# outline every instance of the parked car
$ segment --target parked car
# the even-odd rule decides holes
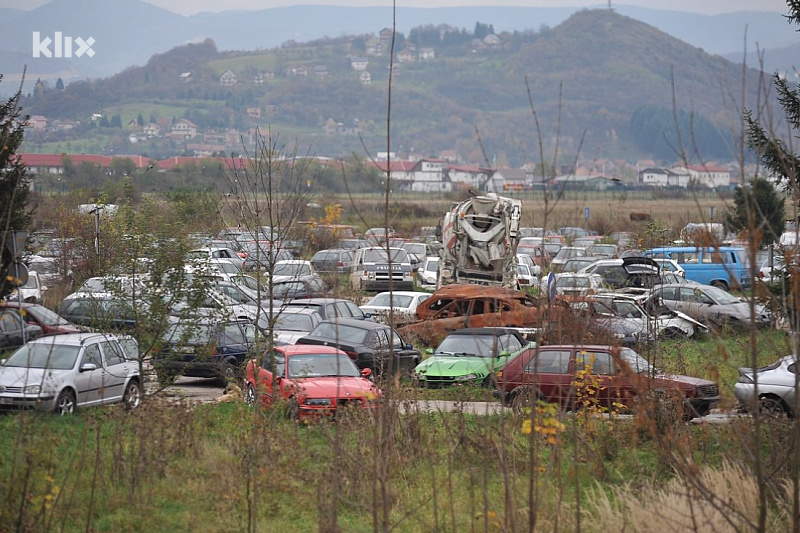
[[[207,246],[188,251],[186,259],[190,262],[198,261],[202,264],[213,259],[225,259],[231,262],[242,270],[244,265],[244,259],[240,253],[229,247],[215,246]]]
[[[184,321],[171,324],[163,335],[159,351],[153,355],[152,363],[161,381],[169,381],[172,377],[180,375],[194,377],[215,378],[223,384],[238,377],[242,366],[253,354],[255,346],[255,327],[252,322],[244,320],[229,320],[221,321],[211,320]]]
[[[399,329],[404,336],[417,339],[427,346],[437,346],[447,334],[458,329],[480,327],[539,327],[540,315],[536,300],[522,292],[496,287],[457,284],[441,287],[416,308],[417,321]]]
[[[368,368],[378,376],[388,373],[409,373],[418,365],[422,358],[420,352],[414,349],[412,345],[404,342],[401,336],[389,326],[375,322],[342,318],[332,320],[324,320],[308,335],[299,339],[296,344],[332,346],[343,350],[362,369]]]
[[[280,300],[291,300],[295,299],[323,297],[331,291],[328,285],[322,278],[317,275],[311,275],[298,278],[291,278],[273,283],[273,298]]]
[[[139,407],[142,396],[142,382],[139,374],[138,349],[135,339],[104,333],[75,333],[42,337],[31,341],[21,347],[1,364],[0,373],[0,410],[36,409],[59,414],[70,414],[80,407],[123,402],[128,409]]]
[[[387,292],[378,293],[363,305],[359,307],[365,314],[369,314],[375,320],[387,324],[389,323],[389,310],[394,309],[394,316],[395,326],[409,322],[416,319],[416,310],[419,304],[425,301],[432,294],[425,292],[403,291],[394,291],[393,293]]]
[[[294,346],[278,346],[273,352],[248,361],[245,370],[245,399],[247,404],[268,407],[275,401],[273,397],[275,384],[277,380],[277,395],[288,402],[288,413],[291,419],[305,420],[334,415],[339,408],[354,407],[370,410],[380,407],[382,400],[381,390],[369,379],[372,371],[368,368],[359,370],[346,353],[330,346]],[[277,373],[271,372],[274,367]]]
[[[517,264],[517,280],[519,285],[522,290],[529,287],[536,287],[538,284],[538,279],[529,266],[525,264]]]
[[[585,296],[593,294],[606,288],[603,278],[599,275],[582,272],[571,273],[563,272],[557,275],[555,282],[555,288],[556,294],[567,296]]]
[[[135,328],[138,318],[146,312],[146,304],[126,298],[107,295],[83,295],[63,300],[56,312],[70,322],[81,327],[96,330],[130,331]]]
[[[600,275],[605,285],[612,289],[631,288],[647,289],[660,282],[659,276],[660,272],[659,265],[653,259],[644,257],[627,257],[614,259],[600,259],[583,269],[582,272]]]
[[[291,259],[293,260],[282,260],[275,263],[272,274],[273,281],[277,283],[290,280],[297,278],[302,278],[317,275],[310,261]]]
[[[520,331],[512,328],[498,328],[489,327],[463,329],[450,333],[435,350],[430,350],[430,355],[414,369],[416,380],[422,386],[435,387],[467,383],[475,383],[487,386],[494,386],[495,374],[524,347],[530,346],[528,342]]]
[[[417,284],[422,287],[428,288],[429,287],[435,287],[437,284],[439,264],[439,256],[435,257],[426,257],[422,265],[417,271]]]
[[[339,249],[343,249],[354,250],[361,248],[369,247],[371,245],[365,239],[351,238],[344,239],[337,240],[335,247]]]
[[[368,229],[364,234],[364,239],[372,246],[377,246],[386,245],[388,240],[395,236],[395,232],[393,228],[388,228],[379,227]]]
[[[670,338],[681,337],[689,338],[708,333],[708,328],[698,321],[683,313],[672,310],[665,306],[649,309],[653,313],[648,313],[641,304],[645,297],[613,293],[604,293],[595,295],[591,298],[602,303],[607,309],[611,309],[618,316],[637,323],[641,331],[652,331],[654,337]]]
[[[402,248],[409,254],[411,260],[412,266],[415,270],[420,267],[427,257],[437,256],[440,248],[440,246],[436,243],[403,242],[400,246]]]
[[[47,286],[43,284],[37,271],[29,271],[27,282],[14,290],[7,298],[9,300],[15,300],[19,297],[22,301],[30,303],[41,304],[44,299],[44,293],[48,290]]]
[[[389,290],[413,290],[413,268],[410,256],[404,249],[395,247],[384,248],[380,247],[361,248],[355,252],[353,263],[353,270],[350,276],[352,290],[359,290],[371,292],[377,292]]]
[[[752,412],[757,409],[767,414],[786,414],[794,418],[797,393],[796,379],[800,369],[797,356],[789,355],[779,359],[772,364],[759,368],[739,368],[739,380],[734,387],[734,393],[744,411]]]
[[[588,255],[600,258],[613,258],[617,256],[618,250],[618,245],[614,244],[595,243],[587,247],[587,251]]]
[[[308,307],[284,307],[282,308],[273,308],[271,313],[262,315],[259,319],[259,326],[262,331],[268,332],[270,320],[274,320],[273,327],[273,335],[275,340],[282,344],[294,344],[300,338],[307,335],[321,322],[322,318],[315,309]]]
[[[15,310],[2,307],[0,310],[0,351],[3,351],[16,348],[31,340],[43,335],[43,328],[34,323],[24,320],[22,316]]]
[[[735,327],[748,327],[751,322],[750,305],[747,301],[738,298],[719,288],[707,285],[695,284],[671,284],[655,286],[646,300],[645,308],[649,305],[664,305],[670,309],[682,312],[709,327],[722,327],[727,325]],[[764,327],[770,325],[770,317],[766,309],[763,305],[756,303],[754,307],[755,314],[752,319],[758,327]]]
[[[700,378],[661,373],[631,348],[596,345],[549,345],[525,349],[498,373],[496,395],[517,413],[522,414],[539,400],[558,404],[565,409],[580,407],[582,402],[595,402],[605,409],[634,408],[638,396],[654,391],[669,397],[675,396],[682,405],[682,416],[689,418],[707,415],[720,398],[718,384],[712,381]],[[592,376],[587,385],[578,392],[581,375],[587,372]]]
[[[562,271],[562,267],[569,259],[587,256],[586,248],[566,246],[560,248],[551,261],[550,265],[551,271],[558,273]]]
[[[673,259],[685,270],[686,278],[702,284],[710,285],[726,290],[741,288],[746,289],[750,287],[751,279],[750,275],[749,260],[745,249],[725,246],[717,247],[671,246],[660,248],[655,248],[644,253],[645,257]]]
[[[327,249],[316,252],[310,262],[317,272],[322,273],[348,273],[352,270],[353,264],[354,251],[349,249]]]
[[[585,229],[577,227],[562,227],[558,229],[558,233],[568,239],[574,240],[579,238],[583,238],[591,235],[591,232]]]
[[[38,304],[28,303],[23,302],[21,305],[14,301],[5,301],[0,303],[0,311],[7,310],[21,315],[25,322],[34,323],[42,329],[42,335],[48,335],[72,333],[77,333],[82,332],[80,328],[67,320],[48,308]]]
[[[242,270],[251,271],[267,270],[279,261],[290,260],[294,258],[291,252],[282,246],[272,247],[271,241],[265,240],[251,240],[243,243],[243,247],[245,256],[242,261]]]
[[[309,308],[315,310],[323,319],[344,318],[352,318],[364,321],[367,317],[356,304],[349,300],[338,298],[307,298],[303,299],[292,300],[284,304],[285,307],[294,307]]]
[[[574,258],[567,260],[561,268],[561,273],[578,272],[582,271],[587,267],[593,264],[597,259],[593,257],[582,257],[580,258]]]

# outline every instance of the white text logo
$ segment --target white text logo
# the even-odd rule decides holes
[[[62,36],[62,32],[54,32],[54,39],[47,37],[41,39],[40,32],[36,31],[33,34],[33,57],[38,58],[43,56],[48,58],[53,57],[58,58],[67,57],[73,57],[73,42],[78,47],[74,51],[74,57],[81,57],[85,54],[89,57],[93,57],[95,53],[91,47],[95,42],[94,38],[90,37],[85,40],[80,37],[74,39],[69,36]],[[52,52],[50,48],[51,44],[55,45]]]

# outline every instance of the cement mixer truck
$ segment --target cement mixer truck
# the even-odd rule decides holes
[[[516,252],[519,238],[518,234],[522,205],[520,200],[500,196],[492,192],[479,196],[474,196],[455,205],[444,216],[442,223],[442,244],[437,287],[452,284],[470,284],[494,286],[517,289],[517,269]]]

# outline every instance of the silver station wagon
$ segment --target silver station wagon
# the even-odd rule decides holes
[[[142,398],[142,380],[139,374],[137,341],[130,337],[99,333],[76,333],[43,337],[31,341],[21,347],[0,365],[0,410],[34,409],[61,414],[71,414],[79,407],[100,405],[123,402],[128,409],[138,408]]]

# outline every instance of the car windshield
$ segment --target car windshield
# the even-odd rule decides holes
[[[472,335],[451,335],[444,339],[435,351],[435,355],[475,356],[478,357],[493,357],[496,344],[499,349],[502,345],[501,339],[492,335],[470,334]]]
[[[276,330],[295,331],[311,331],[313,328],[312,316],[304,313],[281,313],[278,317],[274,327]]]
[[[404,243],[403,248],[406,252],[418,255],[419,256],[424,256],[426,252],[426,247],[424,244]]]
[[[428,259],[425,265],[424,270],[430,272],[434,272],[438,271],[438,266],[439,260],[437,259]]]
[[[725,291],[716,287],[709,286],[704,289],[705,294],[710,297],[714,300],[720,305],[727,305],[736,303],[740,303],[742,301]]]
[[[285,299],[294,297],[304,291],[305,285],[300,281],[288,281],[290,282],[277,283],[273,285],[273,296],[279,298]]]
[[[560,261],[564,261],[570,258],[577,257],[582,257],[586,256],[586,248],[561,248],[558,252],[556,258]]]
[[[29,276],[27,282],[23,285],[20,287],[23,289],[37,289],[39,286],[38,281],[38,277],[34,276]]]
[[[70,323],[58,314],[43,306],[38,306],[34,309],[26,308],[25,310],[32,315],[34,315],[38,322],[48,326],[68,325]]]
[[[368,263],[384,263],[388,262],[388,257],[387,250],[383,249],[369,249],[364,254],[363,262]],[[409,262],[409,261],[406,251],[401,249],[390,249],[391,257],[391,261],[396,263]]]
[[[629,364],[632,370],[640,374],[654,374],[659,371],[645,359],[633,350],[623,346],[620,353],[621,358]]]
[[[312,331],[311,336],[352,344],[364,344],[368,330],[352,326],[330,322],[320,324]]]
[[[167,329],[164,335],[164,339],[171,343],[189,342],[193,343],[206,344],[211,342],[215,335],[213,326],[209,324],[176,323],[171,325]]]
[[[365,304],[366,306],[385,307],[390,307],[390,293],[382,293],[375,296]],[[411,296],[394,294],[393,301],[393,307],[398,308],[408,308],[411,304],[413,297]]]
[[[23,346],[17,351],[5,362],[4,366],[9,367],[34,368],[64,370],[70,369],[74,367],[80,348],[79,346],[63,345],[48,343],[30,343]]]
[[[556,286],[560,288],[585,288],[591,286],[590,278],[586,277],[575,276],[563,277],[563,276],[558,278],[556,282]]]
[[[339,354],[304,354],[290,356],[288,360],[288,377],[297,379],[334,376],[332,377],[359,377],[360,373],[358,369],[348,356]]]
[[[311,274],[310,266],[305,263],[282,263],[278,262],[275,266],[273,274],[275,275],[299,277],[309,275]]]

